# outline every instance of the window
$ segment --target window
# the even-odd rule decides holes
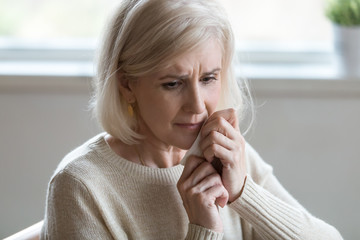
[[[329,41],[331,37],[331,26],[324,14],[324,0],[261,0],[223,0],[233,23],[234,30],[238,39],[247,41],[278,42],[310,42]]]
[[[109,13],[119,1],[117,0],[62,0],[2,0],[0,11],[0,36],[32,40],[55,38],[93,38],[99,35],[102,27]],[[222,1],[228,12],[238,39],[248,41],[264,42],[265,41],[297,42],[310,41],[328,41],[331,37],[331,27],[323,13],[324,0],[250,0],[222,0]]]
[[[2,0],[0,11],[0,36],[5,37],[9,37],[19,39],[25,39],[32,41],[46,39],[58,39],[81,38],[93,38],[99,34],[108,13],[114,6],[117,1],[113,0],[44,0]]]
[[[43,60],[49,58],[64,60],[69,59],[86,59],[91,62],[92,51],[96,45],[96,39],[101,33],[102,28],[112,10],[118,4],[119,0],[18,0],[1,0],[0,13],[0,60],[17,60],[21,58],[26,60],[37,59]],[[324,60],[331,51],[331,25],[324,15],[324,6],[325,0],[233,0],[221,0],[229,14],[241,52],[251,53],[251,62],[290,62]],[[60,48],[61,52],[55,51]]]

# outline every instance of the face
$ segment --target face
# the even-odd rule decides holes
[[[220,73],[222,64],[222,52],[219,44],[215,40],[202,45],[194,51],[186,53],[175,59],[171,62],[170,67],[152,75],[140,78],[134,82],[128,84],[136,101],[136,110],[139,117],[139,133],[145,135],[147,141],[152,141],[169,146],[174,146],[183,149],[187,149],[191,146],[200,130],[202,125],[209,115],[214,112],[220,99],[221,87]]]

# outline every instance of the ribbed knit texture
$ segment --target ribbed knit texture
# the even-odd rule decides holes
[[[223,239],[223,233],[219,233],[211,231],[208,229],[193,224],[189,224],[188,233],[185,239],[187,240],[188,239],[208,239],[219,240]]]
[[[299,234],[302,227],[302,222],[301,211],[281,201],[264,189],[255,184],[252,179],[248,177],[244,191],[240,199],[232,204],[230,206],[251,224],[255,228],[257,229],[259,234],[265,239],[299,239]]]
[[[224,233],[218,233],[196,225],[190,224],[176,186],[178,180],[183,170],[182,165],[164,169],[158,169],[142,166],[124,159],[114,153],[104,140],[104,134],[100,134],[87,142],[67,155],[59,165],[49,183],[45,216],[41,239],[175,239],[224,240],[260,239],[341,239],[340,235],[333,227],[310,215],[280,184],[273,175],[271,166],[265,163],[251,147],[247,145],[246,159],[248,168],[248,177],[241,197],[224,208],[219,210],[224,226]]]

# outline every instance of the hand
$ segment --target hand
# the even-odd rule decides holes
[[[222,182],[229,194],[229,202],[232,202],[240,196],[244,183],[246,175],[245,154],[245,141],[239,130],[238,121],[235,109],[227,109],[216,112],[210,116],[202,128],[201,132],[202,140],[200,143],[200,147],[206,160],[211,163],[215,158],[219,158],[223,166],[222,173]]]
[[[221,217],[220,217],[217,205],[224,207],[228,201],[228,194],[222,183],[220,176],[210,163],[201,158],[193,156],[190,156],[186,162],[183,172],[178,182],[177,187],[183,201],[184,207],[187,213],[190,223],[198,225],[217,232],[223,232],[223,227]]]

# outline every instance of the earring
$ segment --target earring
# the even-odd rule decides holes
[[[133,108],[131,104],[128,104],[128,112],[131,118],[132,117],[134,116],[134,112]]]

